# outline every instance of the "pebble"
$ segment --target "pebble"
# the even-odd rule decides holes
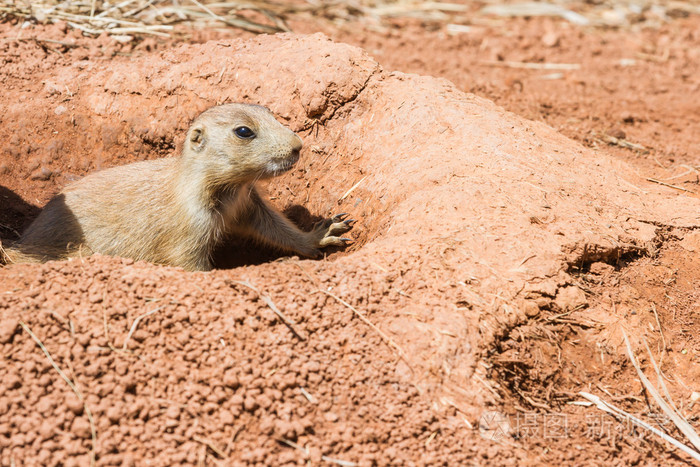
[[[590,265],[589,270],[591,274],[600,275],[604,275],[615,271],[614,266],[601,262],[595,262]]]
[[[84,408],[84,403],[77,398],[73,396],[69,396],[66,401],[65,404],[68,409],[76,415],[82,415]]]
[[[609,130],[607,132],[608,135],[618,139],[626,139],[626,133],[621,129],[616,127]]]
[[[558,34],[554,32],[550,32],[543,35],[541,40],[543,45],[547,47],[555,47],[559,45],[560,39]]]
[[[239,379],[238,378],[235,372],[229,370],[224,374],[223,381],[224,385],[233,389],[237,389],[240,385]]]
[[[91,437],[91,428],[89,422],[82,417],[76,417],[72,425],[71,432],[75,435],[82,438],[87,438]]]
[[[112,406],[107,409],[106,414],[107,418],[113,423],[118,423],[121,418],[121,410],[117,407]]]
[[[41,167],[32,172],[29,177],[31,180],[46,181],[50,179],[53,173],[51,170],[45,167]]]
[[[221,424],[225,426],[227,425],[231,425],[235,422],[235,418],[233,414],[229,411],[227,410],[223,410],[220,414],[220,418]]]
[[[45,440],[52,438],[55,434],[55,428],[48,420],[44,420],[39,428],[39,434],[42,439]]]
[[[530,300],[526,300],[523,304],[523,311],[525,315],[529,318],[533,318],[538,316],[540,312],[540,308],[535,301]]]
[[[2,381],[7,389],[15,389],[21,387],[21,381],[19,377],[15,374],[13,373],[9,373],[11,374],[5,376]]]
[[[257,400],[251,397],[246,397],[243,404],[245,410],[249,412],[252,412],[256,410],[259,406]]]
[[[175,405],[171,405],[167,410],[165,414],[167,418],[171,419],[176,420],[180,418],[180,409]]]
[[[19,321],[16,319],[9,319],[1,323],[0,324],[0,344],[5,344],[10,342],[15,334],[19,328]]]

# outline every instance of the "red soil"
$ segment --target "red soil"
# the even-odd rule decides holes
[[[378,60],[360,50],[315,36],[258,37],[247,41],[218,39],[203,45],[174,46],[147,41],[132,49],[103,37],[92,41],[60,26],[19,29],[8,23],[1,25],[1,82],[7,91],[0,100],[0,238],[10,242],[47,200],[71,180],[99,168],[175,154],[190,119],[209,104],[242,100],[264,104],[305,139],[299,170],[271,182],[267,190],[274,201],[301,221],[343,209],[358,219],[354,246],[323,261],[282,260],[260,264],[262,255],[250,254],[241,267],[199,274],[104,256],[42,265],[13,265],[0,269],[0,465],[86,465],[93,449],[90,412],[95,431],[94,453],[99,464],[263,463],[273,465],[350,461],[365,465],[403,464],[684,463],[688,458],[647,433],[634,431],[591,407],[571,406],[579,391],[591,392],[660,425],[682,439],[647,401],[621,340],[624,328],[640,356],[646,339],[662,367],[673,398],[694,425],[700,412],[691,399],[699,390],[697,301],[700,204],[695,194],[650,182],[651,178],[697,192],[699,67],[697,17],[642,32],[580,30],[552,20],[510,21],[508,29],[482,27],[471,34],[451,37],[410,24],[380,32],[321,26],[334,39],[360,45]],[[510,60],[583,63],[560,79],[541,79],[548,73],[485,66],[481,60]],[[531,119],[542,120],[589,149],[538,123],[526,120],[464,91],[475,92]],[[487,431],[490,410],[509,417],[510,429]],[[645,146],[647,153],[604,144],[605,134]],[[33,331],[76,390],[63,380],[27,330]],[[290,319],[292,330],[273,314],[270,301]],[[445,77],[454,82],[390,72],[398,70]],[[615,66],[629,56],[640,57],[632,68]],[[552,31],[558,41],[540,41],[542,30]],[[300,22],[294,29],[308,31],[319,26]],[[357,316],[361,312],[379,331]]]

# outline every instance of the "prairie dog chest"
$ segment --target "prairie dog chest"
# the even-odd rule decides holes
[[[219,227],[224,231],[228,231],[243,227],[242,223],[244,223],[248,212],[253,207],[253,199],[252,192],[255,188],[251,185],[243,185],[233,192],[222,195],[219,200],[217,208]]]

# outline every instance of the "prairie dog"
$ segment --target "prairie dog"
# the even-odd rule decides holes
[[[228,104],[210,108],[198,116],[190,126],[181,156],[134,163],[97,172],[69,185],[46,205],[40,214],[22,235],[17,243],[6,249],[7,262],[40,262],[96,253],[130,258],[192,270],[210,270],[212,249],[228,234],[249,236],[273,246],[308,257],[319,257],[321,248],[331,245],[343,246],[350,240],[339,236],[351,229],[354,221],[343,214],[321,221],[309,232],[302,231],[262,199],[255,186],[256,180],[274,177],[288,171],[298,160],[303,141],[296,134],[278,122],[265,107],[246,104]]]

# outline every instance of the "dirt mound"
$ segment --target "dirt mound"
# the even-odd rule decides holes
[[[572,273],[596,262],[612,262],[658,248],[669,229],[698,227],[700,202],[647,185],[623,164],[579,146],[548,127],[522,119],[481,98],[462,93],[447,81],[384,71],[362,50],[314,36],[285,35],[184,46],[133,61],[58,63],[31,99],[1,99],[0,188],[25,200],[45,200],[67,181],[93,169],[175,153],[189,121],[204,108],[222,102],[247,101],[265,105],[305,138],[305,148],[296,171],[270,183],[269,193],[282,209],[302,205],[314,216],[346,211],[359,220],[352,249],[320,262],[293,259],[203,274],[102,257],[43,265],[14,265],[0,270],[0,341],[5,356],[0,400],[2,464],[19,459],[42,464],[67,458],[83,464],[94,444],[100,464],[131,463],[146,458],[159,465],[195,463],[206,458],[277,464],[329,458],[367,463],[458,463],[474,457],[516,463],[525,453],[500,446],[480,447],[474,430],[485,408],[498,402],[500,389],[483,360],[509,331],[547,312],[566,313],[585,308],[589,299]],[[32,330],[76,389],[60,380],[47,357],[23,328]],[[14,203],[17,220],[33,206]]]

